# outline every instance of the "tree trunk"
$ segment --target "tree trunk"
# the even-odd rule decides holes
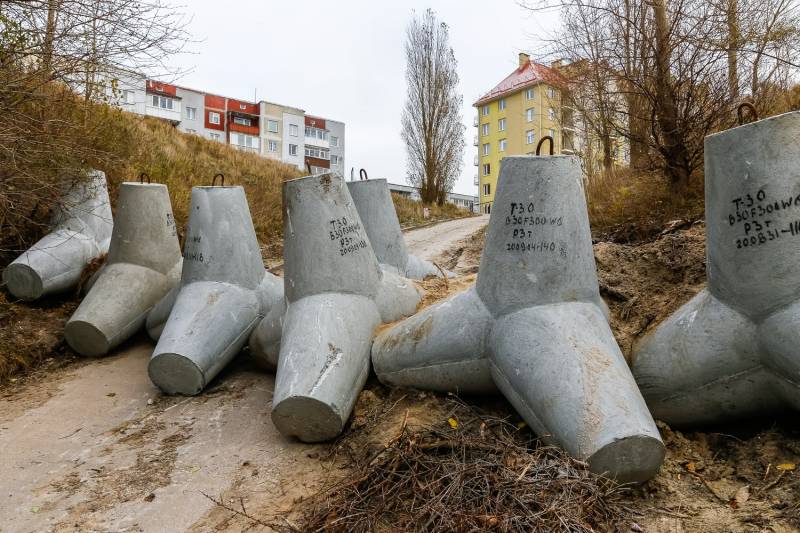
[[[726,16],[728,31],[728,45],[727,54],[729,91],[731,100],[737,99],[739,94],[738,59],[737,57],[738,49],[739,35],[738,12],[738,0],[728,0]]]
[[[42,71],[48,76],[51,74],[54,49],[54,45],[57,17],[57,11],[59,6],[60,0],[48,0],[47,20],[42,47]]]
[[[669,27],[665,0],[653,0],[653,7],[655,30],[655,76],[656,94],[655,111],[657,123],[661,134],[661,151],[665,161],[665,171],[675,192],[684,190],[688,186],[690,170],[688,150],[686,146],[683,134],[679,126],[677,105],[671,82],[670,64],[671,56]]]

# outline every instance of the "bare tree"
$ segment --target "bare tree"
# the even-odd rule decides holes
[[[403,111],[401,136],[406,145],[407,155],[407,180],[418,188],[423,202],[443,204],[461,170],[464,147],[464,128],[461,114],[462,96],[458,92],[459,78],[456,69],[457,63],[449,41],[448,25],[438,21],[434,12],[429,8],[421,17],[414,16],[408,26],[405,45],[406,61],[407,100]]]
[[[122,152],[114,143],[122,136],[113,109],[97,104],[113,94],[118,76],[144,71],[156,76],[174,73],[166,61],[184,48],[188,41],[187,18],[165,0],[0,0],[0,162],[0,253],[20,248],[36,236],[37,223],[47,219],[47,214],[66,184],[81,178],[87,167],[104,165],[113,159],[112,153]]]
[[[572,60],[585,60],[590,71],[586,79],[607,77],[615,82],[598,84],[593,91],[586,91],[593,109],[599,110],[610,103],[612,108],[601,114],[609,117],[628,116],[626,121],[611,119],[611,126],[630,141],[632,162],[638,167],[647,158],[662,170],[676,192],[684,191],[692,176],[703,165],[703,140],[704,136],[732,125],[732,110],[743,93],[765,112],[787,91],[797,73],[800,35],[796,0],[563,0],[522,3],[531,9],[559,9],[565,22],[563,29],[552,41],[553,50],[562,55],[566,51]],[[605,135],[602,128],[596,128],[598,137]]]

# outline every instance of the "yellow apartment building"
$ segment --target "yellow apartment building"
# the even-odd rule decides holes
[[[480,213],[490,213],[496,189],[500,161],[503,157],[513,155],[534,155],[538,143],[545,135],[554,138],[554,153],[561,153],[564,143],[570,144],[569,136],[562,136],[562,128],[569,128],[562,121],[560,74],[553,68],[532,62],[527,54],[520,53],[518,68],[473,104],[477,111],[474,124],[477,128],[474,143],[478,150],[474,160],[477,170],[474,183],[479,186]],[[570,145],[563,151],[571,154]],[[542,149],[549,151],[549,147],[546,143]]]

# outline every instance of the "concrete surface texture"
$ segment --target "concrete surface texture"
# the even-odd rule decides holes
[[[714,422],[785,408],[800,409],[800,305],[800,168],[797,162],[800,158],[800,112],[792,112],[744,125],[705,138],[707,256],[708,286],[640,342],[633,352],[633,372],[655,417],[677,426]]]
[[[373,365],[379,378],[387,384],[466,392],[488,392],[497,386],[539,436],[563,446],[572,456],[587,461],[593,471],[605,473],[623,482],[639,482],[654,477],[666,453],[658,432],[609,327],[600,301],[579,160],[571,156],[547,157],[504,157],[476,286],[390,328],[376,338],[372,350]]]
[[[231,187],[193,187],[184,251],[180,286],[164,298],[174,303],[148,366],[149,377],[164,393],[191,395],[199,393],[219,371],[239,353],[253,328],[271,307],[283,299],[283,281],[266,272],[243,187]],[[148,316],[149,331],[155,328]],[[160,304],[154,310],[161,310],[165,307]]]
[[[308,442],[327,441],[340,433],[366,380],[370,366],[369,353],[374,329],[384,320],[391,320],[413,313],[419,300],[419,294],[411,282],[382,272],[367,235],[344,181],[336,174],[324,174],[287,181],[283,186],[285,290],[288,307],[283,321],[272,414],[272,420],[281,433]]]
[[[144,324],[147,313],[180,279],[181,255],[167,187],[163,184],[133,183],[125,182],[120,187],[115,223],[106,262],[89,292],[65,326],[65,338],[74,351],[87,356],[102,356],[128,338]]]
[[[413,279],[421,280],[430,275],[440,277],[444,274],[433,264],[409,254],[403,236],[388,186],[385,179],[347,181],[349,191],[363,224],[379,263],[393,268],[402,276]],[[452,278],[454,273],[444,273]]]
[[[34,300],[45,295],[70,289],[77,285],[86,266],[93,260],[108,252],[113,225],[112,215],[105,174],[100,171],[91,171],[86,180],[70,184],[52,215],[50,225],[51,231],[6,267],[3,273],[3,282],[15,297],[25,300]]]

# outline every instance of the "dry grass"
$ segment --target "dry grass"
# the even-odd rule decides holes
[[[474,216],[474,214],[468,210],[459,208],[452,204],[448,203],[442,206],[434,204],[423,204],[419,201],[415,201],[394,192],[392,196],[395,207],[401,226],[406,227],[418,226],[426,223]],[[429,209],[430,217],[425,220],[423,210],[427,206]]]
[[[622,242],[635,242],[653,237],[671,221],[678,219],[693,220],[701,218],[704,212],[703,176],[695,176],[688,190],[678,194],[671,190],[663,176],[659,174],[628,169],[615,169],[608,172],[588,177],[586,183],[586,195],[592,232],[601,239]]]
[[[301,520],[299,531],[525,531],[594,531],[622,521],[626,515],[621,503],[625,491],[609,480],[590,473],[587,465],[571,458],[561,449],[540,444],[527,429],[495,415],[470,406],[453,397],[448,397],[446,418],[435,423],[415,427],[409,420],[408,412],[392,438],[376,452],[370,451],[351,457],[351,473],[307,501],[308,510]]]

